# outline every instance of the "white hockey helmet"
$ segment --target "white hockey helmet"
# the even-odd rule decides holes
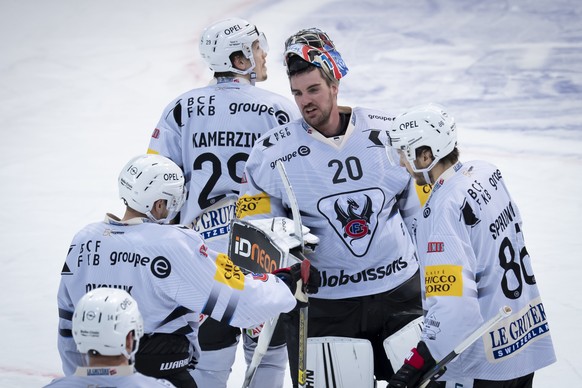
[[[324,70],[325,74],[332,79],[339,80],[347,74],[349,69],[326,32],[316,28],[310,28],[302,30],[291,36],[285,41],[284,60],[288,74],[292,75],[294,71],[306,67],[308,63]],[[304,61],[298,63],[292,60],[295,55]]]
[[[161,155],[146,154],[132,158],[124,167],[119,175],[118,181],[120,197],[128,207],[146,215],[152,222],[167,223],[173,219],[180,210],[185,200],[184,178],[182,170],[171,160]],[[159,199],[166,200],[169,213],[164,219],[156,219],[151,213],[154,203]]]
[[[72,321],[73,338],[80,353],[88,353],[92,350],[104,356],[114,356],[123,355],[130,360],[138,350],[140,338],[144,335],[143,319],[136,301],[125,290],[108,288],[97,288],[84,295],[77,304]],[[134,343],[131,353],[126,350],[126,336],[133,331],[134,333]]]
[[[438,161],[453,151],[457,144],[457,136],[456,125],[454,119],[448,115],[444,107],[433,103],[416,106],[401,114],[394,119],[389,134],[389,146],[402,152],[415,172],[428,172],[435,166]],[[416,159],[416,150],[423,146],[430,147],[434,158],[431,164],[427,167],[422,169],[417,167],[414,162]],[[387,153],[390,160],[397,165],[398,163],[393,152],[388,148]]]
[[[201,55],[209,67],[214,72],[231,72],[244,75],[251,73],[255,66],[255,61],[252,46],[254,42],[258,40],[263,51],[268,52],[268,44],[265,35],[259,32],[256,26],[243,19],[237,18],[231,18],[219,21],[207,27],[202,34],[199,45],[199,50]],[[240,70],[234,67],[231,61],[230,54],[241,51],[246,58],[250,60],[251,64],[251,68],[244,70]]]

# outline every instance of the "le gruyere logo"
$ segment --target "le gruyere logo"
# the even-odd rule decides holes
[[[435,266],[427,266],[425,270],[425,285],[426,297],[439,296],[462,296],[463,291],[462,272],[462,266],[454,265],[437,265]]]
[[[217,270],[213,279],[224,284],[234,289],[240,290],[244,290],[244,280],[245,278],[239,267],[234,264],[227,255],[223,254],[218,254],[216,261]]]
[[[270,199],[268,195],[264,192],[253,196],[248,195],[244,195],[238,199],[236,210],[236,217],[240,219],[248,216],[260,214],[266,214],[270,213],[271,209],[270,204]]]

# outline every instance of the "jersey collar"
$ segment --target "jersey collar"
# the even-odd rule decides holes
[[[223,77],[213,78],[209,83],[209,85],[223,84],[227,83],[248,84],[250,85],[251,83],[247,78],[239,76],[235,76],[231,77]]]
[[[137,225],[145,223],[151,223],[151,222],[148,218],[144,217],[137,217],[122,221],[120,218],[110,213],[107,213],[104,222],[108,224],[116,226],[120,226]]]
[[[432,192],[434,192],[440,188],[448,178],[449,178],[455,173],[461,169],[463,165],[459,160],[457,163],[450,167],[439,176],[433,187]]]
[[[77,376],[89,377],[94,376],[108,376],[112,377],[121,376],[129,376],[135,373],[134,366],[132,365],[121,365],[123,366],[107,367],[77,367],[75,374]]]
[[[338,109],[341,114],[349,116],[347,126],[344,133],[340,135],[327,138],[314,128],[310,126],[303,118],[302,120],[302,125],[305,131],[314,138],[337,149],[341,149],[343,145],[353,132],[355,127],[355,120],[352,107],[344,106],[338,106]]]

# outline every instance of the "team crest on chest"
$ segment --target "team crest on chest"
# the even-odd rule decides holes
[[[379,189],[369,189],[365,190],[342,193],[322,198],[318,203],[318,210],[326,218],[337,234],[352,253],[358,257],[365,255],[368,250],[377,226],[377,218],[379,209],[381,209],[384,203],[384,193]]]
[[[365,203],[361,206],[352,198],[347,198],[347,209],[344,209],[340,204],[340,200],[336,199],[334,206],[337,218],[341,223],[344,231],[344,238],[359,239],[370,233],[369,225],[370,219],[373,213],[371,199],[365,194]]]

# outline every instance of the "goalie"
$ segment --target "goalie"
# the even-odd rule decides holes
[[[372,348],[375,380],[387,380],[394,374],[384,350],[383,340],[422,314],[419,269],[410,233],[414,219],[420,208],[412,179],[401,167],[390,165],[385,156],[384,145],[392,114],[366,108],[337,106],[340,79],[347,74],[347,67],[329,36],[319,29],[312,28],[295,34],[286,41],[285,58],[291,90],[303,118],[272,129],[256,141],[245,166],[245,175],[237,209],[237,217],[245,221],[290,215],[290,202],[280,177],[274,167],[279,159],[283,161],[291,184],[295,191],[303,224],[320,239],[316,254],[305,254],[321,272],[321,282],[317,296],[309,299],[308,336],[354,338],[369,342]],[[298,384],[297,367],[290,363],[294,384]]]

